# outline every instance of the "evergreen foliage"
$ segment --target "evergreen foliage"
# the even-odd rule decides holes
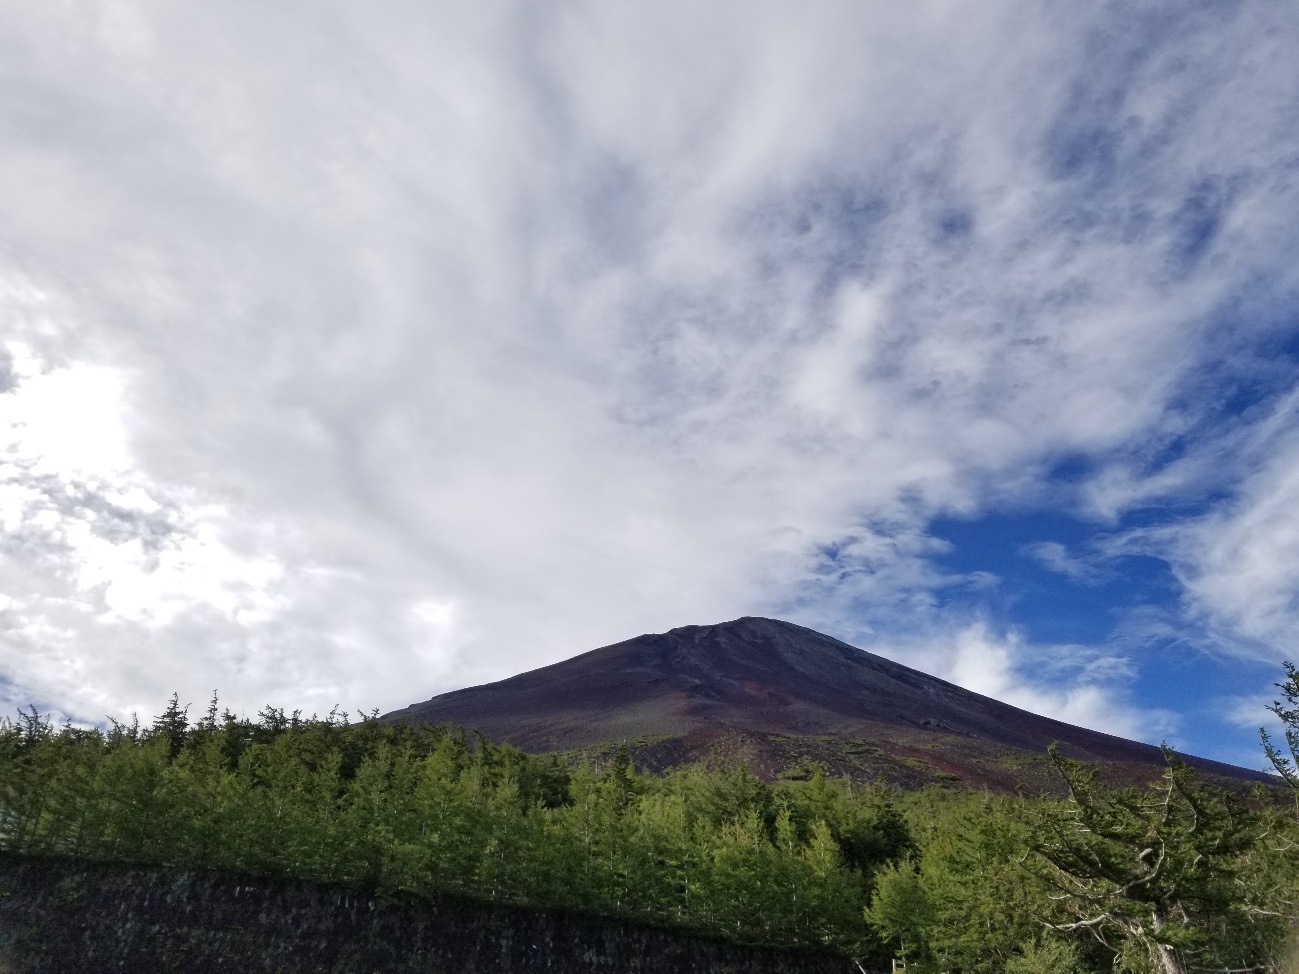
[[[915,847],[911,855],[880,870],[866,916],[916,974],[948,971],[1059,974],[1112,971],[1134,974],[1178,974],[1185,971],[1290,971],[1281,958],[1299,913],[1299,846],[1293,820],[1276,806],[1274,794],[1260,792],[1253,802],[1200,781],[1170,752],[1164,777],[1145,788],[1111,788],[1097,781],[1096,770],[1051,754],[1070,794],[1066,800],[926,791],[900,799]]]
[[[1013,797],[937,788],[906,795],[811,774],[810,780],[765,783],[739,767],[692,765],[658,776],[638,773],[623,748],[600,766],[534,756],[459,730],[329,714],[324,719],[267,707],[252,721],[221,711],[215,697],[196,721],[176,696],[150,725],[113,723],[105,730],[53,726],[32,708],[0,724],[0,850],[27,855],[218,869],[422,896],[440,893],[617,916],[751,944],[831,950],[878,969],[900,955],[912,974],[1082,974],[1101,971],[1272,970],[1299,913],[1299,821],[1261,792],[1251,804],[1199,781],[1170,754],[1167,774],[1148,789],[1104,788],[1091,770],[1052,755],[1070,793],[1067,800]]]
[[[1202,968],[1223,969],[1246,967],[1264,951],[1275,930],[1251,910],[1238,882],[1250,852],[1265,833],[1260,819],[1238,795],[1196,780],[1188,767],[1165,746],[1166,769],[1161,780],[1146,789],[1098,789],[1095,770],[1062,758],[1053,747],[1050,754],[1070,790],[1065,805],[1040,803],[1035,811],[1032,846],[1034,862],[1051,891],[1048,924],[1057,931],[1087,933],[1124,968],[1184,974],[1189,961]]]
[[[1299,813],[1299,671],[1292,662],[1286,661],[1284,665],[1286,679],[1275,687],[1281,691],[1284,701],[1274,701],[1267,709],[1282,721],[1285,752],[1275,745],[1266,729],[1261,727],[1259,731],[1265,753],[1273,767],[1289,787],[1294,795],[1296,812]]]
[[[661,778],[637,773],[624,751],[602,767],[568,765],[446,728],[383,723],[369,715],[356,724],[336,712],[321,720],[266,707],[255,722],[217,714],[217,702],[195,723],[175,698],[150,726],[114,724],[107,732],[52,726],[33,710],[0,727],[0,848],[22,854],[231,870],[347,885],[381,892],[454,893],[500,901],[564,907],[642,920],[717,935],[742,943],[814,947],[867,958],[880,944],[861,912],[878,869],[906,851],[909,836],[889,790],[855,788],[817,773],[810,782],[770,787],[739,767],[687,767]]]
[[[948,971],[999,972],[1041,936],[1044,926],[1035,918],[1047,890],[1024,865],[1031,837],[1022,819],[1022,800],[1003,796],[930,790],[910,796],[905,805],[916,850],[910,859],[882,870],[867,915],[875,927],[891,942],[912,972]]]

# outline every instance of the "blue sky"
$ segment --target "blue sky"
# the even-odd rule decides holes
[[[1257,766],[1256,728],[1299,631],[1299,121],[1299,11],[1276,3],[824,3],[494,4],[460,9],[395,0],[364,5],[240,0],[202,9],[152,1],[0,3],[0,704],[36,703],[81,721],[157,710],[173,690],[199,704],[216,688],[232,707],[390,708],[548,663],[638,633],[759,613],[792,619],[1003,700],[1093,727]]]

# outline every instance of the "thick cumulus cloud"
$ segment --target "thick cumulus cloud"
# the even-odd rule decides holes
[[[668,3],[637,9],[590,3],[445,8],[396,0],[367,5],[232,2],[206,8],[124,1],[10,6],[0,22],[0,250],[5,556],[0,670],[13,700],[38,699],[85,719],[219,686],[233,706],[396,706],[647,630],[774,611],[960,676],[984,645],[1002,694],[1119,731],[1157,723],[1057,685],[1034,661],[1055,653],[941,614],[936,592],[996,584],[935,569],[931,518],[1041,500],[1061,458],[1087,456],[1095,474],[1062,501],[1110,519],[1152,498],[1201,487],[1215,464],[1164,458],[1169,444],[1219,421],[1201,389],[1208,363],[1231,361],[1248,373],[1293,291],[1297,15],[1281,5],[957,5]],[[1223,514],[1199,545],[1191,597],[1211,604],[1213,545],[1245,515]],[[1085,689],[1124,679],[1113,667],[1078,684]]]

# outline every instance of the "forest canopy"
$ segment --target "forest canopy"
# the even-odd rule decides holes
[[[909,794],[813,774],[809,780],[766,783],[737,766],[693,764],[660,776],[638,772],[623,749],[598,764],[530,754],[462,731],[331,714],[309,718],[268,706],[252,721],[219,710],[216,699],[197,721],[174,699],[150,725],[114,723],[107,729],[54,726],[33,708],[0,725],[0,850],[15,854],[214,869],[343,885],[387,895],[454,894],[487,900],[588,911],[717,936],[741,943],[827,950],[879,967],[900,956],[912,971],[1025,972],[1279,970],[1299,898],[1299,830],[1291,806],[1262,791],[1249,800],[1196,779],[1170,752],[1164,776],[1146,789],[1109,789],[1091,770],[1052,755],[1069,793],[1066,799],[1002,796],[939,788]]]

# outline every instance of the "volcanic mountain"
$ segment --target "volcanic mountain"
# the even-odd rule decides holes
[[[1064,755],[1103,764],[1108,777],[1124,781],[1148,780],[1165,767],[1160,749],[1036,715],[969,691],[792,623],[752,617],[716,625],[680,627],[663,634],[643,635],[492,684],[450,692],[384,716],[471,728],[531,752],[582,751],[595,755],[625,744],[638,765],[656,770],[709,755],[739,760],[766,778],[803,776],[817,765],[860,780],[885,780],[907,788],[935,782],[959,782],[998,789],[1056,790],[1058,784],[1044,752],[1049,744],[1059,741]],[[1238,781],[1269,780],[1269,776],[1204,759],[1186,759],[1210,777]]]

